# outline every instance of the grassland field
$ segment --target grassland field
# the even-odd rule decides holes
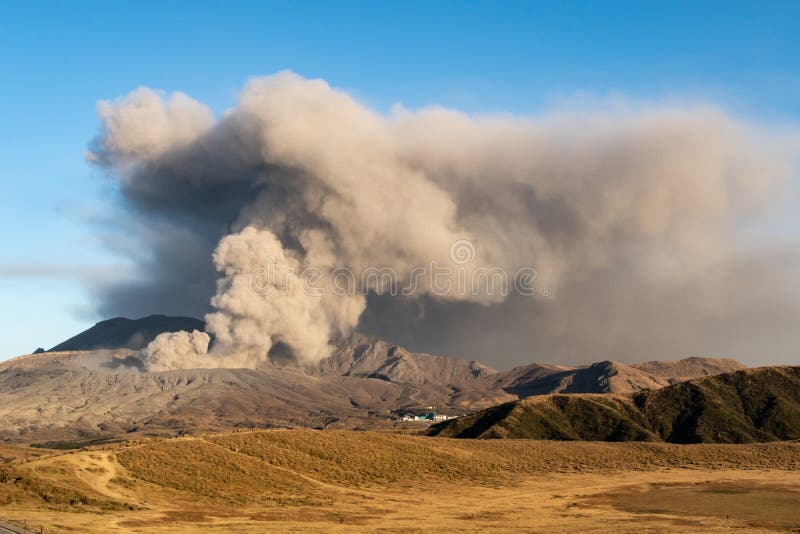
[[[800,530],[800,442],[784,442],[744,445],[673,445],[661,443],[562,442],[529,440],[460,440],[378,432],[285,430],[239,432],[167,439],[153,438],[67,451],[15,446],[0,446],[0,519],[26,524],[34,531],[74,533],[155,532],[429,532],[446,530],[514,532],[769,531]]]

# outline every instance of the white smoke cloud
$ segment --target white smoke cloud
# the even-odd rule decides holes
[[[285,251],[277,237],[268,230],[248,226],[239,232],[223,237],[214,254],[214,263],[222,276],[218,283],[218,292],[211,302],[217,311],[206,315],[206,329],[215,337],[215,344],[209,352],[209,335],[203,332],[162,333],[142,351],[147,369],[153,371],[198,367],[204,368],[217,367],[254,368],[265,359],[276,338],[290,346],[300,359],[314,361],[327,357],[329,350],[328,343],[334,334],[351,331],[356,325],[365,305],[363,295],[342,296],[326,293],[316,296],[307,291],[298,275],[304,268],[303,262],[289,251]],[[265,279],[265,283],[273,284],[268,291],[255,291],[252,282],[253,273],[268,265],[287,276]]]
[[[159,335],[141,351],[148,370],[153,371],[162,371],[185,368],[203,368],[224,367],[224,365],[218,365],[208,357],[208,350],[210,339],[209,335],[204,332],[194,330],[190,332],[183,331],[171,333],[163,333]]]
[[[210,109],[184,94],[177,91],[165,100],[162,92],[142,87],[125,96],[112,102],[105,101],[98,103],[98,113],[104,128],[101,145],[92,155],[103,154],[113,154],[116,164],[128,159],[135,162],[153,158],[168,150],[187,145],[213,126],[213,115]]]
[[[541,117],[476,117],[440,108],[411,112],[397,107],[389,116],[375,113],[326,83],[285,72],[251,81],[242,92],[238,106],[215,121],[205,106],[179,93],[168,98],[147,88],[99,106],[102,129],[91,156],[121,181],[123,193],[135,204],[181,225],[202,225],[221,202],[232,207],[212,259],[220,276],[206,321],[214,342],[203,332],[160,335],[142,354],[150,370],[190,367],[256,367],[277,341],[287,344],[301,360],[315,361],[327,356],[331,339],[355,329],[367,305],[363,295],[309,295],[297,277],[287,279],[285,291],[257,292],[250,286],[252,273],[272,261],[282,273],[315,267],[325,276],[341,266],[357,273],[372,267],[390,267],[401,280],[408,280],[414,268],[431,264],[454,267],[451,244],[466,239],[476,247],[475,265],[499,266],[510,273],[523,266],[535,266],[540,278],[556,288],[580,283],[610,267],[626,272],[641,285],[662,288],[692,280],[711,269],[729,264],[737,249],[737,226],[763,208],[789,177],[795,146],[767,145],[763,133],[714,107],[617,109],[610,111],[561,112]],[[491,306],[501,300],[496,294],[435,294],[438,301],[469,301]],[[432,287],[423,279],[416,296],[432,295]]]

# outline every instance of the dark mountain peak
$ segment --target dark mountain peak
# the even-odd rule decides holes
[[[608,360],[602,360],[600,361],[594,362],[588,366],[588,369],[599,371],[617,371],[620,366],[624,366],[626,365],[619,362]]]
[[[151,315],[138,319],[130,319],[123,317],[117,317],[101,321],[85,331],[51,348],[49,352],[64,351],[77,351],[107,349],[125,349],[140,350],[161,333],[185,330],[204,330],[204,322],[198,319],[187,317],[173,317],[162,315]]]

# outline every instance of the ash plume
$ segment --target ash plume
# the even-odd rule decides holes
[[[329,355],[331,340],[362,327],[423,349],[483,357],[496,366],[530,360],[532,355],[549,360],[636,356],[667,335],[653,333],[654,325],[681,338],[660,344],[670,357],[727,346],[700,338],[701,324],[747,324],[747,332],[763,337],[768,319],[751,320],[747,307],[762,305],[763,294],[782,293],[774,305],[788,312],[796,287],[766,255],[758,262],[741,229],[770,215],[775,195],[787,189],[798,144],[787,133],[763,131],[712,106],[632,106],[590,111],[559,111],[537,117],[473,116],[440,107],[413,112],[397,107],[388,115],[376,113],[325,82],[285,72],[248,82],[235,107],[216,119],[206,106],[178,92],[170,96],[145,88],[98,107],[102,126],[88,156],[118,183],[127,223],[144,251],[132,253],[143,275],[131,284],[104,288],[100,309],[107,314],[206,313],[207,332],[163,333],[142,352],[149,370],[200,367],[256,367],[276,343],[287,345],[300,360],[314,362]],[[279,291],[253,291],[253,273],[269,263],[285,274],[315,269],[322,280],[338,269],[360,273],[372,268],[390,268],[401,282],[411,282],[416,268],[434,263],[446,268],[492,266],[513,274],[526,266],[536,268],[536,281],[553,293],[547,297],[499,296],[486,291],[468,294],[442,293],[421,278],[413,294],[394,296],[376,279],[352,294],[309,293],[298,276],[287,275]],[[749,272],[787,283],[779,292],[773,286],[747,300],[735,293],[738,273]],[[475,258],[463,266],[450,250],[458,242],[470,243]]]

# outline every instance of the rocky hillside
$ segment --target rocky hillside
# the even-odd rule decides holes
[[[496,406],[468,416],[435,425],[429,430],[431,435],[462,438],[511,438],[620,441],[664,441],[676,443],[742,443],[800,439],[800,367],[765,367],[700,378],[657,389],[622,395],[549,395],[529,398]]]
[[[341,377],[315,378],[294,370],[200,369],[153,373],[85,367],[83,359],[86,353],[52,353],[49,360],[30,365],[24,360],[0,370],[0,436],[13,440],[42,439],[53,440],[111,436],[132,432],[150,433],[213,430],[228,428],[308,427],[313,428],[337,427],[352,428],[389,419],[389,410],[418,403],[415,390],[381,380]],[[429,400],[445,400],[435,397],[434,391]]]
[[[331,356],[308,370],[310,374],[323,376],[334,375],[369,378],[377,378],[393,382],[461,386],[474,382],[478,378],[496,375],[498,371],[477,362],[445,356],[411,352],[398,345],[393,345],[379,339],[358,334],[354,334],[338,345]]]
[[[153,434],[211,431],[232,428],[302,427],[309,428],[378,428],[399,424],[398,413],[409,410],[424,410],[431,406],[449,413],[465,413],[452,407],[452,396],[469,377],[486,371],[481,365],[463,360],[411,353],[399,347],[372,340],[366,350],[364,343],[357,343],[349,362],[345,356],[348,344],[341,344],[328,364],[308,369],[278,361],[258,369],[194,369],[152,373],[141,372],[135,352],[128,350],[50,352],[26,356],[0,363],[0,439],[15,441],[77,440],[110,437],[133,432]]]

